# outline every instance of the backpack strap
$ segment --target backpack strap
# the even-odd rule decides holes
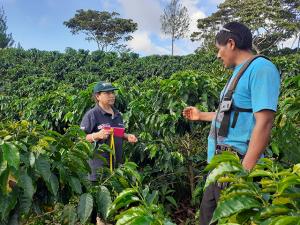
[[[239,110],[234,110],[232,102],[232,97],[236,87],[241,77],[247,69],[252,62],[256,59],[260,57],[262,57],[268,60],[270,60],[268,58],[262,55],[257,55],[253,56],[246,62],[245,63],[231,82],[227,92],[226,93],[219,106],[219,110],[224,106],[224,104],[221,103],[228,102],[225,105],[229,105],[228,110],[224,111],[224,116],[219,129],[218,135],[223,137],[227,137],[230,120],[230,117],[231,111],[235,111],[235,119],[233,127],[234,127],[237,120],[238,114],[240,112],[252,112],[252,109],[248,109],[244,110],[241,108],[237,109]]]

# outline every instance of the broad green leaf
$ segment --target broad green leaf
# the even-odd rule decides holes
[[[178,206],[176,200],[171,196],[166,196],[166,199],[171,203],[177,208]]]
[[[79,206],[78,204],[77,212],[80,219],[80,221],[82,224],[86,223],[88,219],[91,214],[93,207],[93,199],[92,195],[88,193],[85,193],[80,196]]]
[[[266,219],[270,217],[276,215],[280,215],[287,214],[292,210],[287,207],[283,205],[271,205],[267,207],[265,207],[261,210],[260,215],[259,215],[261,219]]]
[[[69,180],[68,179],[70,186],[75,193],[80,194],[82,193],[82,187],[79,179],[75,177],[71,176]]]
[[[135,218],[139,216],[147,215],[150,212],[147,212],[143,206],[139,206],[135,207],[132,207],[129,209],[122,212],[114,218],[118,219],[116,225],[126,225]]]
[[[148,194],[146,201],[147,199],[147,204],[149,205],[153,204],[157,204],[156,203],[158,199],[158,191],[153,191],[149,196]]]
[[[0,165],[0,177],[1,175],[7,168],[7,161],[5,160],[1,162]]]
[[[273,177],[273,174],[272,173],[268,171],[262,170],[256,169],[258,170],[253,170],[249,175],[249,177],[265,177],[265,176],[269,177]]]
[[[151,216],[147,215],[142,215],[144,216],[138,216],[132,219],[128,224],[129,225],[141,225],[141,224],[145,225],[149,225],[153,224],[154,220]]]
[[[35,165],[37,170],[41,175],[46,183],[50,181],[49,180],[51,175],[50,167],[50,163],[45,159],[41,157],[38,157],[36,160],[36,161]]]
[[[1,193],[0,196],[1,199],[0,204],[0,221],[8,217],[8,216],[12,209],[16,206],[17,202],[17,193],[14,193],[14,191],[5,196]]]
[[[100,187],[97,193],[96,194],[96,202],[98,210],[96,211],[100,212],[102,218],[106,220],[108,215],[108,210],[111,205],[112,202],[109,190],[104,186],[100,186]]]
[[[273,218],[269,220],[268,221],[267,223],[263,223],[263,225],[298,225],[300,220],[300,216],[280,216]]]
[[[278,190],[279,194],[282,194],[286,188],[290,187],[297,184],[298,186],[300,183],[300,177],[298,175],[294,174],[290,176],[285,178],[279,182],[278,186]]]
[[[56,174],[55,176],[52,172],[49,179],[49,182],[47,182],[47,185],[50,192],[55,196],[56,196],[58,191],[59,185],[58,178],[57,180]]]
[[[29,157],[29,162],[31,167],[33,167],[35,163],[35,157],[33,152],[30,152]]]
[[[238,156],[236,154],[224,151],[222,154],[216,155],[213,158],[210,163],[206,166],[205,171],[210,171],[217,167],[220,163],[225,162],[229,162],[229,161],[234,163],[235,164],[240,164],[240,160]]]
[[[208,186],[209,185],[214,182],[217,181],[218,178],[223,175],[226,174],[234,172],[241,171],[241,166],[234,165],[230,162],[221,162],[209,175],[207,178],[204,189],[206,189]]]
[[[141,200],[137,197],[133,195],[136,194],[136,190],[132,189],[133,188],[129,188],[124,190],[116,197],[116,198],[109,209],[108,215],[110,216],[111,215],[117,210],[125,206],[127,206],[131,203],[134,202],[139,201]]]
[[[3,143],[1,146],[3,153],[3,160],[7,161],[7,163],[8,165],[13,167],[17,170],[19,169],[20,159],[19,151],[18,150],[15,145],[14,145],[11,143]]]
[[[27,173],[23,173],[25,174],[20,175],[20,183],[19,183],[22,188],[23,188],[24,192],[24,196],[31,200],[33,196],[33,195],[35,192],[32,180],[30,176],[29,177]]]
[[[27,197],[29,196],[26,196],[24,192],[19,196],[19,201],[20,207],[19,205],[20,209],[20,213],[28,214],[30,210],[32,204],[32,200],[34,199]]]
[[[259,210],[262,206],[262,205],[259,201],[254,198],[250,196],[235,196],[235,197],[219,202],[212,219],[212,223],[222,218],[227,217],[236,213],[238,213],[248,209],[255,208],[259,208]]]
[[[63,224],[72,225],[74,225],[77,219],[77,216],[76,211],[74,207],[75,206],[70,205],[66,205],[63,210],[62,219]]]

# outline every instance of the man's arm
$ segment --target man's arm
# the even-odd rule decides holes
[[[258,112],[254,113],[254,116],[256,120],[255,126],[254,126],[251,137],[247,152],[243,160],[242,164],[245,169],[250,170],[255,166],[257,161],[260,157],[263,152],[266,148],[269,142],[272,127],[274,118],[275,116],[275,112],[271,110],[263,110]]]
[[[182,113],[185,118],[189,120],[196,121],[211,121],[215,118],[216,114],[215,112],[202,112],[195,107],[190,106],[190,107],[185,108]]]

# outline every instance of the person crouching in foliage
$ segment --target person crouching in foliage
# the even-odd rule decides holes
[[[92,143],[96,143],[97,147],[98,146],[105,143],[110,146],[112,138],[110,138],[114,129],[124,130],[124,125],[122,116],[118,110],[114,107],[115,99],[115,90],[119,90],[110,83],[101,81],[94,86],[93,92],[93,96],[97,104],[85,114],[80,125],[81,129],[86,132],[86,140]],[[114,135],[115,154],[115,158],[113,161],[113,167],[117,166],[118,164],[122,163],[122,145],[123,139],[131,143],[136,143],[138,140],[135,135],[125,133],[120,136]],[[94,154],[94,158],[89,160],[89,164],[91,168],[91,174],[88,175],[88,179],[91,181],[97,181],[97,170],[102,167],[104,163],[97,155],[105,158],[109,167],[110,160],[110,156],[108,152],[101,153],[95,152]]]
[[[280,84],[280,76],[276,67],[270,60],[263,56],[254,56],[251,51],[252,47],[252,35],[250,30],[243,24],[236,22],[232,22],[223,26],[216,36],[216,46],[218,50],[217,56],[223,63],[225,67],[233,69],[233,72],[222,92],[220,96],[220,103],[216,112],[202,112],[194,107],[188,107],[183,110],[183,115],[186,119],[196,121],[212,121],[211,126],[211,130],[208,139],[208,156],[207,161],[209,163],[215,154],[219,154],[223,151],[231,151],[238,155],[242,161],[242,165],[246,170],[250,170],[254,167],[268,145],[272,126],[277,107]],[[223,186],[217,183],[208,186],[204,192],[200,208],[200,225],[209,225],[215,209]]]

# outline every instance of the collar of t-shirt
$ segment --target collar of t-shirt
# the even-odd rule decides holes
[[[101,113],[104,115],[111,116],[113,120],[115,118],[116,118],[120,116],[120,112],[114,107],[112,107],[114,114],[114,115],[111,114],[107,112],[98,105],[100,104],[97,104],[96,107],[100,112]]]

